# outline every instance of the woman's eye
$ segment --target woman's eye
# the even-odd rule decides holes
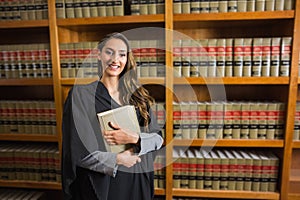
[[[121,57],[125,57],[127,55],[125,54],[120,54]]]
[[[106,51],[106,54],[109,55],[113,55],[113,52],[111,51]]]

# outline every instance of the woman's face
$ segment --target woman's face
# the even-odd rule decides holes
[[[103,76],[115,77],[119,77],[119,76],[124,69],[127,62],[127,47],[125,43],[121,39],[113,38],[108,40],[99,54],[98,58],[101,62],[103,71]]]

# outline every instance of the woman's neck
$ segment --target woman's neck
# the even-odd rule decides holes
[[[107,89],[111,97],[117,102],[121,105],[122,103],[121,98],[120,100],[119,85],[119,79],[117,77],[111,78],[112,77],[107,78],[103,77],[99,80],[103,83]]]

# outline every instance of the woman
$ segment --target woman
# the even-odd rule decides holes
[[[138,85],[136,73],[136,66],[130,49],[128,40],[121,33],[113,33],[104,38],[98,45],[99,74],[100,80],[87,85],[76,85],[70,91],[64,106],[63,125],[62,183],[63,185],[64,199],[92,200],[96,199],[101,200],[148,200],[152,199],[154,194],[153,181],[153,163],[154,157],[153,152],[160,149],[163,142],[160,130],[152,113],[150,107],[153,101],[146,89]],[[113,131],[106,131],[102,133],[97,118],[98,113],[119,107],[127,104],[135,105],[137,115],[141,130],[140,134],[126,132],[115,124],[111,124]],[[125,144],[130,144],[131,148],[119,153],[106,152],[104,143],[105,139],[110,145]]]

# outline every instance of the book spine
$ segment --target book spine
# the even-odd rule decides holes
[[[113,6],[114,16],[124,16],[124,1],[122,0],[114,0],[113,3],[114,1]]]
[[[266,0],[265,10],[268,11],[274,11],[275,9],[275,0]]]
[[[262,73],[261,71],[262,76],[269,77],[270,75],[270,69],[271,53],[271,38],[263,38],[262,43]]]
[[[140,61],[141,67],[140,69],[141,77],[149,77],[149,42],[145,40],[141,40],[143,41],[140,41],[140,46],[141,48],[140,53],[141,51],[140,56]]]
[[[258,139],[266,139],[267,137],[267,122],[268,118],[267,114],[268,110],[268,104],[266,103],[259,103],[258,106],[259,106],[258,121]]]
[[[251,77],[252,59],[252,38],[244,38],[243,53],[243,77]]]
[[[256,0],[255,9],[255,11],[265,11],[265,0]]]
[[[173,43],[173,60],[174,76],[177,77],[181,77],[182,75],[182,70],[181,53],[181,40],[174,40]]]
[[[279,75],[280,57],[280,48],[281,38],[277,37],[271,39],[271,63],[270,76],[278,77]]]
[[[98,16],[107,16],[106,11],[106,0],[100,0],[98,1],[97,2],[97,6]]]
[[[262,38],[254,38],[253,41],[253,47],[252,68],[252,76],[258,77],[261,76],[262,57]]]
[[[233,75],[236,77],[242,77],[243,71],[243,54],[244,50],[243,47],[244,39],[242,38],[238,38],[234,39],[234,68]]]
[[[97,0],[91,0],[87,3],[89,4],[90,12],[90,17],[95,17],[99,16],[98,11],[98,9]]]
[[[207,77],[208,71],[208,39],[201,39],[199,42],[200,46],[198,48],[198,54],[200,58],[199,63],[199,76],[203,77]]]
[[[238,0],[237,3],[237,12],[246,12],[247,10],[247,0]]]
[[[188,39],[184,40],[182,40],[181,43],[181,60],[182,72],[182,76],[185,77],[190,77],[190,62],[191,58],[190,51],[190,40]]]
[[[158,64],[157,53],[157,40],[149,40],[148,54],[149,56],[148,55],[149,65],[149,77],[157,77],[158,75],[157,62]]]
[[[225,53],[226,51],[225,58],[225,76],[228,77],[232,77],[233,75],[233,39],[229,38],[227,39],[226,40],[226,44]]]
[[[182,138],[182,131],[181,126],[182,120],[181,120],[182,118],[181,107],[179,103],[174,103],[173,106],[173,134],[174,138]]]
[[[217,65],[216,67],[217,59],[216,57],[217,53],[217,39],[208,39],[208,46],[207,50],[208,54],[208,72],[207,76],[210,77],[216,77],[216,71]]]
[[[200,0],[191,0],[191,8],[190,13],[200,13]]]
[[[225,77],[225,66],[226,50],[226,39],[217,39],[217,50],[216,65],[217,69],[216,74],[217,77]]]
[[[190,55],[190,76],[193,77],[199,77],[199,56],[200,56],[198,52],[198,44],[196,42],[192,41],[191,40]]]
[[[182,126],[181,124],[182,130],[182,138],[185,139],[190,139],[190,123],[191,125],[190,120],[190,105],[188,103],[184,102],[182,103],[180,103],[181,111],[181,118],[182,116],[181,120]]]
[[[207,112],[207,107],[206,103],[200,102],[197,104],[198,110],[197,109],[198,127],[198,138],[201,139],[205,139],[207,134],[208,123]]]
[[[284,37],[282,38],[281,49],[281,54],[280,71],[280,76],[289,76],[289,72],[291,64],[291,48],[292,38],[290,37]]]

